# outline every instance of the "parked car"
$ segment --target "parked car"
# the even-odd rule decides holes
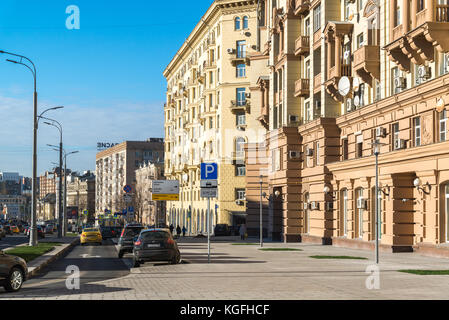
[[[228,225],[226,224],[217,224],[214,229],[214,232],[215,236],[229,236],[231,235],[231,231]]]
[[[127,224],[123,229],[119,240],[118,243],[119,250],[118,257],[121,258],[123,257],[124,253],[128,252],[132,254],[134,246],[134,241],[136,240],[140,233],[144,228],[141,224]]]
[[[141,231],[133,247],[133,267],[139,267],[141,263],[152,261],[167,261],[172,264],[178,264],[181,260],[181,255],[177,243],[173,238],[169,229],[164,229],[159,228],[155,229],[146,229]]]
[[[115,227],[111,227],[115,232],[115,237],[120,237],[121,234],[123,229],[123,226],[113,226]]]
[[[0,251],[0,285],[4,287],[6,291],[11,292],[15,292],[19,291],[22,286],[24,281],[26,281],[27,277],[27,265],[24,259],[14,256],[5,254],[3,251]]]
[[[53,234],[54,230],[54,225],[52,224],[47,224],[45,227],[45,233],[48,234]]]
[[[7,224],[5,226],[4,224],[5,232],[7,235],[11,235],[13,234],[11,228],[11,226]]]
[[[102,246],[102,241],[103,239],[99,228],[85,228],[81,234],[80,239],[81,246],[87,243],[97,243]]]
[[[3,225],[0,224],[0,239],[4,238],[5,236],[6,238],[6,233],[4,228]]]

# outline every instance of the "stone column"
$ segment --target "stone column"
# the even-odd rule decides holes
[[[410,17],[409,12],[410,14],[409,5],[409,0],[403,0],[402,3],[402,9],[401,13],[402,17],[401,17],[403,29],[403,33],[405,34],[406,33],[409,31],[409,23]]]
[[[426,16],[426,21],[435,21],[435,4],[436,0],[425,0],[425,7],[427,11]]]
[[[389,41],[392,42],[393,40],[393,30],[395,26],[395,23],[396,1],[400,1],[398,0],[390,0],[390,5],[389,24],[390,25],[389,32]]]
[[[411,19],[411,29],[412,29],[416,28],[417,20],[416,16],[417,12],[417,1],[419,0],[412,0],[411,5],[410,13]]]

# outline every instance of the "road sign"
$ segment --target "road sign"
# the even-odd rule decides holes
[[[124,192],[129,193],[132,191],[132,187],[129,185],[125,185],[124,190],[123,188]]]
[[[86,215],[88,215],[88,210],[83,210],[83,214]]]
[[[152,182],[152,201],[179,201],[179,180],[156,180]]]
[[[201,188],[201,197],[206,198],[217,198],[218,194],[218,190],[215,188]]]
[[[218,165],[215,163],[201,163],[201,180],[217,180],[218,178]]]
[[[200,183],[201,188],[217,188],[218,186],[218,181],[216,180],[201,180]]]

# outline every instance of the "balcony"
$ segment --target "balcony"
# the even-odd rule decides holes
[[[424,9],[418,12],[416,8],[410,7],[410,15],[411,19],[410,23],[399,25],[393,28],[390,43],[384,47],[391,61],[395,62],[399,66],[401,70],[411,72],[411,62],[417,65],[422,65],[429,61],[431,62],[435,60],[434,53],[434,48],[443,53],[449,51],[449,5],[443,4],[438,4],[436,0],[426,0]]]
[[[204,68],[207,69],[212,69],[217,67],[217,65],[216,61],[206,61],[204,64]]]
[[[250,104],[249,100],[242,101],[238,101],[232,100],[231,103],[231,110],[232,112],[245,111],[245,112],[249,110]]]
[[[310,95],[310,80],[308,79],[300,79],[295,82],[295,97],[306,97]]]
[[[205,74],[203,73],[199,73],[197,78],[198,82],[201,82],[199,83],[204,84],[205,78]]]
[[[343,97],[339,94],[338,89],[338,84],[340,79],[344,76],[351,77],[351,66],[347,64],[341,64],[339,67],[335,66],[331,67],[328,71],[328,77],[326,83],[325,81],[326,90],[331,96],[334,100],[339,102],[343,102]]]
[[[296,40],[295,45],[295,55],[305,55],[309,53],[310,49],[310,37],[308,36],[301,36]]]
[[[355,73],[365,82],[371,85],[372,79],[376,79],[380,80],[380,46],[365,45],[358,49],[354,53],[354,64],[353,68]]]
[[[249,57],[246,56],[246,54],[230,54],[230,57],[231,63],[234,67],[240,64],[248,64],[249,66]]]
[[[310,0],[296,0],[295,9],[294,14],[298,16],[302,15],[306,15],[307,13],[310,9]]]

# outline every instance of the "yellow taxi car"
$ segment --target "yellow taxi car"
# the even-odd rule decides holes
[[[14,234],[18,234],[20,233],[20,229],[16,226],[11,226],[11,232]]]
[[[85,228],[81,234],[80,239],[81,246],[87,243],[97,243],[102,246],[102,236],[99,228],[86,228],[86,230]]]

